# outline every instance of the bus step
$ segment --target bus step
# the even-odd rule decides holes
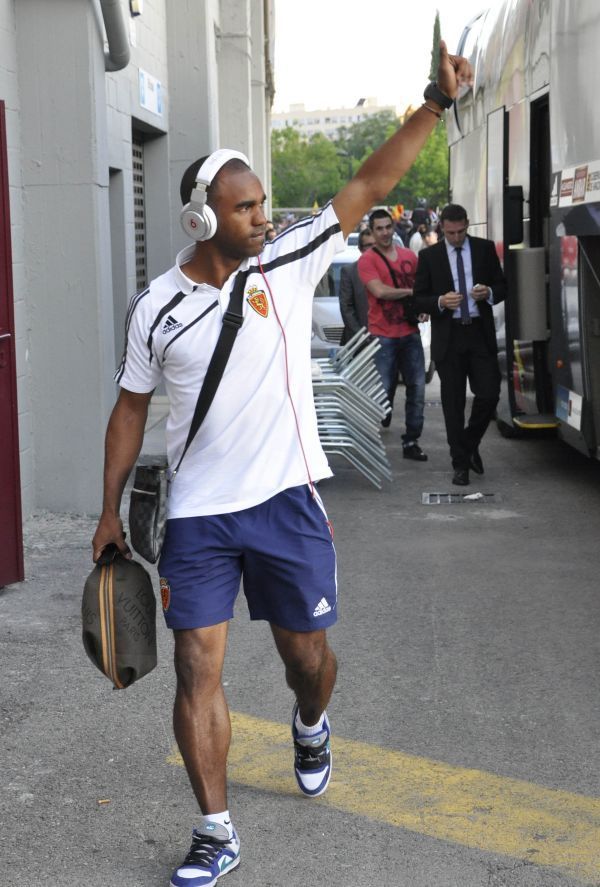
[[[554,416],[550,414],[532,414],[528,415],[513,416],[513,424],[524,431],[546,430],[555,429],[560,427],[560,421]]]

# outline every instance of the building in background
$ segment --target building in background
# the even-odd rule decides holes
[[[179,225],[179,180],[189,162],[223,145],[243,150],[268,189],[270,181],[270,109],[273,97],[273,0],[0,0],[0,275],[0,586],[22,578],[21,514],[28,516],[38,510],[98,512],[101,499],[104,430],[117,392],[111,377],[120,357],[126,308],[130,295],[168,267],[186,239]]]
[[[338,131],[341,127],[348,127],[356,123],[366,120],[370,117],[385,111],[397,116],[396,108],[392,105],[379,106],[375,97],[361,98],[353,108],[342,108],[307,110],[303,104],[292,104],[288,112],[272,113],[271,124],[273,130],[283,129],[290,126],[298,131],[307,139],[319,132],[332,140],[337,137]]]

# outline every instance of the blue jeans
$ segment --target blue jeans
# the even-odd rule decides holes
[[[375,362],[392,407],[393,405],[400,370],[406,387],[405,417],[406,431],[402,437],[404,444],[416,441],[421,435],[424,419],[425,375],[424,354],[420,334],[416,332],[405,337],[397,338],[377,336],[382,348],[375,354]]]

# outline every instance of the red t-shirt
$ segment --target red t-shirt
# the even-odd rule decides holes
[[[403,300],[379,299],[372,295],[367,286],[368,282],[377,278],[383,283],[393,287],[396,286],[384,261],[373,249],[368,249],[358,259],[358,270],[360,278],[367,289],[368,301],[368,328],[370,333],[391,338],[399,338],[416,332],[418,328],[405,320]],[[417,264],[417,255],[409,249],[396,246],[396,257],[394,261],[388,259],[395,272],[397,283],[400,288],[413,288]]]

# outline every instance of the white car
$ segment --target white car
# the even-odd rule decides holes
[[[340,311],[339,298],[341,269],[344,264],[350,264],[357,261],[360,255],[359,247],[348,245],[345,250],[336,255],[328,270],[316,287],[313,301],[311,353],[313,358],[329,356],[330,352],[339,349],[344,326]]]
[[[342,266],[359,260],[360,252],[357,246],[348,244],[345,250],[336,255],[327,272],[317,286],[313,300],[311,354],[313,358],[327,357],[339,348],[344,327],[339,302],[340,279]],[[431,338],[430,321],[418,324],[425,356],[426,381],[431,382],[435,368],[431,360],[430,348]]]

